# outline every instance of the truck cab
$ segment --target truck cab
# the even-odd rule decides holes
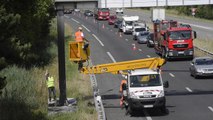
[[[139,20],[139,16],[124,16],[122,19],[122,31],[125,33],[132,33],[133,27],[133,23]]]
[[[189,26],[178,25],[177,21],[157,21],[155,22],[154,23],[154,39],[155,45],[154,47],[157,53],[161,54],[162,56],[163,57],[167,59],[176,58],[188,58],[192,59],[194,55],[193,46],[193,39],[197,38],[196,37],[196,33],[195,31],[193,32],[191,27]]]
[[[165,112],[166,108],[165,104],[166,104],[165,94],[164,91],[164,87],[168,87],[168,82],[163,83],[163,81],[159,70],[143,69],[136,69],[138,70],[134,70],[128,73],[127,81],[127,96],[128,106],[131,113],[133,109],[148,108],[158,108]]]

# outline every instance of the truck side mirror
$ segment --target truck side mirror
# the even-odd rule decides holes
[[[167,88],[169,87],[169,82],[167,81],[166,80],[163,84],[164,87]]]
[[[164,40],[168,39],[167,38],[165,33],[163,36]]]
[[[197,37],[196,31],[193,31],[194,35],[194,39],[198,38]]]

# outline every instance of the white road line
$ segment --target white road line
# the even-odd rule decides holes
[[[82,28],[83,26],[89,33],[90,31],[87,27],[82,24]]]
[[[182,23],[189,24],[192,26],[200,28],[209,30],[213,30],[213,28],[209,27],[202,26],[194,24],[182,22]]]
[[[210,106],[207,107],[213,112],[213,108]]]
[[[174,74],[170,73],[168,74],[172,77],[175,77]]]
[[[137,49],[140,51],[142,51],[142,49]]]
[[[151,116],[150,116],[146,110],[143,110],[145,116],[147,120],[152,120]]]
[[[99,39],[96,35],[92,34],[96,39],[96,41],[97,39],[99,43],[103,46],[105,45],[99,40]]]
[[[186,90],[190,91],[188,92],[193,92],[190,88],[186,87]]]
[[[116,61],[113,56],[112,56],[110,52],[107,52],[108,55],[115,64]]]
[[[148,55],[146,56],[149,58],[152,56]]]
[[[127,41],[128,41],[128,39],[124,39]]]
[[[80,22],[72,18],[72,20],[76,22],[76,23],[80,23]]]
[[[69,17],[65,15],[65,18],[69,18]]]

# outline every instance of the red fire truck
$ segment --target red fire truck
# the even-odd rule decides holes
[[[197,38],[195,37],[197,36],[195,31],[192,31],[192,27],[191,29],[190,25],[184,24],[178,24],[178,22],[176,21],[169,21],[163,20],[161,21],[157,20],[153,22],[154,28],[154,46],[156,53],[161,55],[162,57],[166,59],[177,58],[188,58],[192,59],[194,55],[193,44],[193,39]]]

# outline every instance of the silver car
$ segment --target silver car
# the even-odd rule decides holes
[[[140,33],[138,33],[140,34],[136,36],[136,38],[137,42],[141,44],[142,42],[142,44],[147,43],[147,37],[149,34],[149,32],[145,31]]]
[[[190,68],[189,68],[191,76],[195,76],[193,77],[198,78],[200,76],[213,76],[213,58],[209,57],[197,57],[192,60]]]

